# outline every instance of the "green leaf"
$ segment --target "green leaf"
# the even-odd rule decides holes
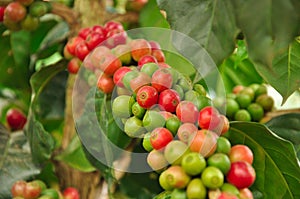
[[[65,69],[66,63],[64,60],[54,65],[44,68],[31,76],[30,82],[32,89],[32,96],[31,105],[29,109],[29,113],[27,118],[28,122],[25,129],[25,133],[28,138],[32,151],[33,157],[33,161],[37,164],[41,164],[50,158],[53,150],[55,146],[55,142],[54,139],[49,132],[46,131],[42,122],[41,123],[41,119],[39,112],[39,99],[50,80],[54,77],[60,72]]]
[[[30,51],[32,53],[36,53],[39,49],[42,42],[48,33],[58,22],[56,20],[52,19],[47,19],[49,20],[45,20],[41,21],[38,27],[35,31],[31,32],[31,37],[34,38],[31,42]]]
[[[233,145],[238,144],[244,144],[250,147],[254,154],[254,160],[253,165],[256,172],[256,178],[255,182],[251,187],[256,198],[283,198],[288,199],[290,198],[295,199],[300,197],[299,183],[300,181],[300,168],[293,145],[289,142],[277,136],[264,125],[258,123],[242,122],[232,122],[230,130],[227,135]],[[271,184],[269,182],[277,182]]]
[[[275,57],[272,64],[272,69],[264,65],[256,64],[256,69],[263,77],[266,81],[270,84],[283,96],[284,100],[283,102],[296,90],[300,88],[300,42],[296,40],[285,50],[285,52],[280,55]]]
[[[266,126],[279,136],[291,142],[294,146],[297,153],[297,156],[300,161],[300,114],[298,113],[288,113],[290,114],[286,114],[275,117],[266,123]]]
[[[54,77],[50,79],[48,83],[44,86],[43,90],[37,97],[38,101],[39,102],[34,105],[35,112],[43,121],[48,120],[63,120],[64,118],[65,102],[66,87],[68,75],[67,71],[63,70],[55,75]],[[49,66],[53,68],[53,65]]]
[[[87,159],[83,150],[82,147],[81,143],[78,136],[75,136],[72,140],[70,144],[68,146],[62,153],[57,156],[55,156],[55,159],[60,161],[64,162],[70,166],[78,170],[85,172],[90,172],[95,171],[95,167],[93,167]]]
[[[16,31],[18,32],[13,32],[11,35],[11,42],[12,50],[16,66],[19,67],[24,67],[24,65],[27,66],[29,65],[29,61],[30,55],[28,50],[28,46],[30,46],[30,36],[29,32],[25,31]]]
[[[52,152],[53,151],[55,146],[55,142],[53,138],[50,133],[46,131],[42,123],[35,118],[36,117],[31,114],[29,114],[27,124],[25,129],[25,133],[29,141],[30,147],[32,151],[33,160],[35,164],[39,165],[44,163],[46,160],[50,159]]]
[[[140,13],[139,19],[139,23],[141,27],[154,27],[169,28],[169,24],[160,12],[159,8],[158,8],[156,0],[149,0],[147,4],[145,6]]]
[[[127,173],[120,181],[120,191],[125,194],[130,198],[139,199],[151,199],[157,194],[162,191],[162,190],[158,182],[158,178],[159,176],[158,174],[154,172],[149,172],[151,173]],[[138,192],[136,191],[139,190]]]
[[[95,95],[97,88],[93,88],[87,93],[86,100],[84,103],[83,111],[82,115],[75,119],[76,130],[82,143],[83,149],[87,158],[94,167],[101,171],[101,172],[107,180],[114,178],[112,171],[109,166],[110,165],[111,167],[112,161],[115,157],[112,155],[110,156],[107,154],[111,152],[109,147],[107,147],[108,138],[105,136],[104,132],[100,130],[97,115],[99,114],[100,110],[99,106],[101,106],[103,99],[103,95],[97,96],[97,99]],[[76,109],[76,100],[74,103]]]
[[[246,49],[246,47],[243,41],[239,41],[236,50],[236,52],[232,54],[229,58],[225,59],[223,63],[220,65],[219,70],[221,74],[221,80],[218,81],[224,81],[225,90],[226,88],[227,93],[232,92],[233,87],[237,85],[241,85],[248,86],[253,83],[257,83],[259,84],[263,83],[263,80],[256,70],[254,64],[250,61],[248,57],[248,53]]]
[[[236,20],[238,25],[245,37],[249,51],[250,58],[255,62],[268,68],[272,71],[272,64],[273,58],[280,54],[282,50],[286,49],[288,46],[299,33],[300,27],[300,16],[298,11],[300,8],[299,2],[293,0],[279,1],[275,1],[263,0],[259,1],[253,0],[244,1],[232,0],[231,2],[234,7],[233,11],[236,15]]]
[[[48,47],[57,43],[59,43],[63,41],[67,38],[69,30],[68,24],[64,21],[61,21],[52,28],[44,38],[40,45],[40,51],[45,49],[50,48]]]
[[[26,180],[32,178],[32,176],[36,175],[40,173],[40,169],[33,164],[30,150],[28,146],[28,142],[23,132],[19,131],[11,134],[7,131],[3,125],[0,125],[0,152],[1,150],[0,157],[0,198],[4,199],[8,199],[12,197],[10,191],[11,187],[15,181],[23,179]]]
[[[183,33],[194,39],[197,42],[203,47],[204,47],[215,62],[218,65],[233,52],[235,45],[235,38],[238,32],[236,26],[233,5],[228,1],[220,1],[214,0],[200,1],[186,0],[188,1],[175,0],[171,1],[165,0],[157,0],[160,8],[166,11],[168,20],[172,29]]]
[[[27,89],[31,86],[28,83],[30,76],[29,68],[27,62],[22,63],[22,59],[26,60],[20,51],[22,51],[23,47],[17,46],[16,45],[12,46],[12,42],[14,45],[16,41],[17,43],[17,38],[12,39],[13,41],[11,42],[11,36],[1,36],[0,43],[1,48],[0,53],[0,84],[7,87],[14,89]],[[13,54],[12,47],[16,53],[16,55]],[[15,60],[18,61],[18,66],[15,61]],[[23,57],[15,57],[19,55]]]
[[[162,192],[154,197],[153,199],[171,199],[171,193],[173,192],[169,191],[166,191]]]

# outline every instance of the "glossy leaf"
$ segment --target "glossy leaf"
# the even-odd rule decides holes
[[[300,168],[293,145],[289,142],[277,136],[265,126],[257,123],[237,122],[232,122],[230,130],[227,135],[233,145],[238,144],[244,144],[250,147],[254,154],[254,160],[253,165],[256,172],[256,179],[251,188],[254,192],[255,198],[276,198],[295,199],[300,197],[299,183],[300,181]],[[276,182],[271,185],[270,182]]]
[[[274,133],[283,138],[290,141],[294,146],[297,153],[297,156],[300,161],[300,114],[298,113],[288,113],[290,114],[286,114],[278,116],[273,118],[265,124],[274,132]]]
[[[271,69],[273,58],[277,56],[284,49],[288,47],[288,46],[299,33],[300,27],[299,23],[300,19],[300,16],[298,12],[300,3],[292,0],[282,1],[273,1],[263,0],[258,2],[254,0],[249,0],[244,2],[236,0],[232,0],[232,2],[236,16],[237,24],[242,31],[246,39],[249,51],[249,55],[252,60],[259,63],[267,68]]]
[[[171,1],[165,0],[157,0],[158,4],[160,8],[166,11],[168,20],[172,29],[183,33],[192,38],[207,50],[209,54],[218,65],[233,52],[235,45],[235,38],[237,34],[237,29],[235,21],[234,9],[230,1],[219,1],[215,0],[203,1],[195,1],[191,0],[185,1],[175,0]]]
[[[219,68],[221,75],[222,80],[218,80],[224,82],[224,85],[227,92],[231,92],[233,87],[237,85],[241,85],[248,86],[253,83],[257,83],[259,84],[263,83],[263,80],[256,70],[254,65],[248,57],[248,53],[245,45],[244,43],[241,39],[238,43],[235,53],[234,53],[221,64]]]
[[[0,125],[0,152],[1,150],[0,157],[0,199],[9,199],[12,197],[10,191],[11,187],[15,181],[23,179],[26,180],[40,173],[40,169],[33,164],[30,150],[28,144],[27,138],[22,131],[11,133],[8,132],[3,125]]]
[[[68,75],[68,72],[64,70],[58,73],[50,79],[43,89],[43,90],[38,97],[38,103],[35,104],[35,111],[43,121],[48,120],[63,120],[64,118],[65,103],[66,87]],[[53,68],[53,65],[48,66]]]
[[[300,25],[300,16],[298,11],[300,8],[299,2],[291,0],[283,1],[271,1],[265,0],[259,1],[251,0],[244,2],[235,0],[231,0],[235,9],[237,24],[244,34],[250,58],[255,64],[257,70],[263,78],[277,90],[283,97],[285,101],[300,85],[299,81],[300,74],[299,70],[300,68],[299,63],[300,51],[299,44],[295,40],[293,43],[294,38],[299,35]]]
[[[295,40],[282,54],[274,58],[272,64],[272,69],[264,65],[256,64],[256,68],[259,73],[263,76],[265,80],[273,86],[283,97],[284,101],[296,90],[300,87],[300,41]]]
[[[31,150],[32,148],[33,159],[36,164],[42,164],[44,161],[49,159],[55,146],[55,142],[53,138],[50,133],[46,131],[41,120],[42,119],[39,114],[39,98],[47,85],[51,79],[64,69],[65,69],[66,63],[62,61],[50,67],[45,68],[37,72],[31,77],[30,82],[32,89],[32,98],[28,116],[28,123],[25,130],[26,135],[29,140]]]
[[[76,134],[68,146],[62,153],[55,157],[55,159],[60,161],[64,162],[70,166],[78,170],[85,172],[91,172],[95,170],[95,169],[87,159],[83,150],[82,147],[81,143],[77,135]]]

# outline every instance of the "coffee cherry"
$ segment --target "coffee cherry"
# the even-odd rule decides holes
[[[10,2],[5,9],[4,13],[5,17],[6,17],[13,22],[19,22],[24,19],[27,13],[26,9],[21,3],[17,2]]]

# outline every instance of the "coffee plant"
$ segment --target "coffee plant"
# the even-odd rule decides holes
[[[295,199],[300,197],[300,166],[299,162],[300,124],[300,89],[300,48],[299,35],[300,25],[299,3],[295,1],[272,2],[266,1],[216,1],[118,0],[112,1],[78,0],[0,0],[0,152],[0,199],[89,199],[100,198],[207,199],[223,199],[230,198],[245,199],[278,198]]]

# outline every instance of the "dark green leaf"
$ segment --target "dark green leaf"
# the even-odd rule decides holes
[[[96,97],[95,95],[97,88],[93,88],[88,92],[86,96],[86,100],[82,106],[77,108],[83,108],[83,113],[77,118],[75,118],[75,123],[77,132],[82,143],[84,152],[85,152],[87,158],[94,167],[101,171],[104,176],[107,180],[113,178],[113,174],[110,168],[112,165],[112,161],[115,157],[111,153],[111,149],[107,145],[108,139],[105,134],[103,130],[100,130],[100,128],[97,115],[100,114],[100,108],[102,104],[103,99],[103,95]],[[74,103],[76,110],[76,104],[77,106],[76,100]],[[110,154],[111,156],[107,155]]]
[[[45,88],[52,78],[60,72],[65,69],[66,63],[65,61],[61,61],[61,62],[43,69],[35,73],[30,80],[31,85],[32,89],[32,98],[28,116],[28,123],[25,129],[26,137],[27,135],[32,151],[33,157],[33,161],[38,164],[42,164],[51,157],[52,152],[55,146],[55,142],[53,138],[50,133],[46,131],[42,122],[38,111],[39,109],[39,98],[43,92]]]
[[[273,58],[277,56],[284,49],[288,47],[288,46],[299,33],[300,27],[300,16],[298,11],[300,8],[300,3],[292,0],[280,1],[273,1],[263,0],[259,1],[253,0],[244,1],[232,0],[231,2],[234,7],[233,11],[236,15],[237,24],[242,31],[245,37],[249,51],[249,55],[252,60],[262,65],[271,72]]]
[[[18,68],[24,67],[28,67],[29,65],[30,56],[28,48],[29,45],[30,47],[30,33],[26,31],[19,31],[17,32],[13,32],[11,35],[11,42],[12,52],[14,57],[15,63]]]
[[[272,69],[265,65],[257,64],[255,65],[258,72],[262,75],[264,79],[274,87],[283,97],[284,101],[296,90],[300,87],[300,42],[295,40],[285,51],[285,52],[280,55],[275,57],[272,63]]]
[[[32,53],[36,53],[39,49],[42,42],[48,33],[58,22],[57,21],[53,19],[48,19],[50,20],[45,20],[41,21],[38,27],[35,31],[31,32],[31,37],[35,39],[32,39],[31,42],[30,50]]]
[[[160,192],[162,191],[162,190],[158,182],[158,174],[154,172],[150,172],[152,173],[129,173],[127,174],[121,179],[120,184],[120,191],[125,194],[130,198],[135,199],[151,199]]]
[[[183,33],[192,38],[207,50],[209,54],[218,65],[233,52],[235,45],[235,38],[237,34],[237,28],[235,22],[234,9],[232,5],[229,1],[219,1],[215,0],[201,1],[196,1],[190,0],[186,1],[176,0],[171,1],[165,0],[157,0],[160,8],[166,11],[168,20],[172,29]],[[184,46],[184,43],[180,44]]]
[[[294,146],[297,153],[297,156],[300,161],[300,114],[298,113],[288,113],[290,114],[286,114],[278,116],[273,118],[265,124],[274,132],[274,133],[283,138],[290,141]]]
[[[67,38],[69,29],[68,25],[65,21],[61,21],[51,29],[43,40],[40,46],[41,49],[44,49],[55,43],[57,43],[61,42]]]
[[[256,179],[251,188],[254,192],[255,198],[283,198],[288,199],[290,198],[295,199],[300,197],[300,192],[299,188],[300,182],[300,168],[293,145],[289,142],[277,136],[269,130],[266,126],[257,123],[241,122],[232,122],[228,136],[232,144],[244,144],[250,147],[254,154],[254,160],[253,165],[256,172]],[[277,182],[271,184],[269,182]]]
[[[58,119],[62,120],[64,118],[65,100],[65,96],[66,88],[68,73],[67,71],[62,71],[57,74],[47,83],[38,97],[38,103],[36,103],[34,107],[35,109],[35,113],[39,115],[39,117],[43,119],[44,122],[44,120],[53,119],[58,120]],[[53,64],[52,66],[49,67],[53,67]]]
[[[38,165],[39,165],[43,164],[46,160],[50,159],[52,152],[53,151],[55,146],[55,142],[53,138],[50,133],[45,130],[43,124],[35,118],[35,116],[29,113],[28,118],[27,125],[25,133],[29,141],[30,147],[32,151],[32,155],[34,163]]]
[[[0,125],[0,152],[1,150],[0,157],[0,199],[9,199],[12,197],[10,191],[12,185],[15,181],[23,179],[25,180],[29,179],[33,176],[39,174],[40,170],[33,164],[31,155],[30,151],[26,137],[23,132],[19,131],[11,134],[10,135],[3,125]]]
[[[78,170],[85,172],[91,172],[95,170],[95,169],[86,158],[80,141],[77,135],[72,140],[68,146],[62,153],[55,157],[55,159],[60,161],[64,162],[70,166]]]
[[[32,75],[30,82],[33,91],[34,97],[33,101],[38,99],[38,97],[43,90],[44,88],[51,79],[60,72],[66,68],[67,62],[64,60],[63,60],[59,62],[41,70]]]
[[[19,62],[25,57],[21,58],[15,56],[19,55],[14,55],[12,49],[10,36],[1,36],[0,43],[1,48],[0,53],[0,83],[5,86],[14,89],[27,89],[30,87],[29,82],[28,84],[30,76],[29,67],[27,61],[22,64]],[[16,64],[15,59],[19,61],[18,65]],[[14,50],[18,52],[19,49]],[[13,47],[17,48],[17,46]]]
[[[300,86],[299,79],[300,75],[299,70],[299,62],[300,52],[299,43],[293,41],[295,37],[299,35],[300,25],[300,19],[299,12],[300,6],[299,2],[291,0],[283,1],[272,1],[264,0],[260,1],[250,0],[245,2],[233,0],[238,26],[241,28],[246,40],[250,58],[254,61],[257,70],[263,77],[270,84],[284,97],[284,101]]]

